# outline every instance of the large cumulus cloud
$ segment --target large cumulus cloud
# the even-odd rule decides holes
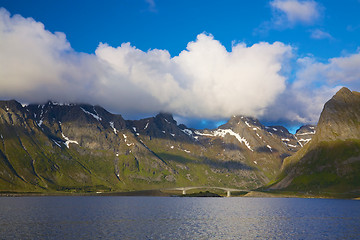
[[[103,62],[110,66],[114,76],[108,79],[111,86],[119,83],[119,87],[133,84],[139,92],[144,92],[152,97],[156,103],[151,107],[155,110],[161,110],[175,113],[183,116],[212,118],[221,117],[226,117],[236,114],[261,115],[266,107],[274,101],[277,95],[285,89],[285,78],[280,73],[282,69],[282,62],[291,54],[291,48],[281,43],[270,44],[266,43],[261,43],[248,47],[243,44],[239,44],[232,47],[232,51],[228,52],[222,44],[214,39],[211,35],[200,34],[195,41],[188,44],[187,49],[183,51],[177,56],[172,58],[168,52],[163,50],[153,50],[144,52],[128,44],[124,44],[116,48],[101,44],[96,51],[96,56]],[[150,107],[142,108],[140,102],[134,104],[138,111],[144,111]]]
[[[30,18],[24,18],[18,15],[12,16],[6,10],[0,9],[0,79],[1,83],[0,94],[1,98],[15,98],[25,102],[37,102],[52,99],[57,101],[78,102],[87,102],[101,105],[119,113],[144,114],[165,111],[186,117],[216,118],[227,117],[236,114],[244,114],[260,117],[265,111],[285,89],[287,79],[283,75],[285,63],[292,55],[292,48],[282,43],[260,43],[248,46],[242,43],[233,45],[231,51],[227,51],[225,47],[210,34],[200,34],[194,42],[190,42],[185,50],[173,57],[165,50],[154,49],[144,52],[126,42],[118,47],[112,47],[106,44],[100,44],[94,54],[77,53],[71,47],[63,33],[52,33],[46,30],[42,24]]]

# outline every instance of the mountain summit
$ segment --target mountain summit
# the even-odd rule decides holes
[[[359,138],[360,134],[360,92],[353,92],[348,89],[343,87],[325,104],[318,123],[318,133],[316,137],[321,141],[324,140],[342,140]]]

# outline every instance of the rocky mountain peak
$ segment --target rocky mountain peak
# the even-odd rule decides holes
[[[15,100],[10,100],[6,101],[0,101],[0,108],[5,109],[7,112],[10,109],[14,111],[19,110],[21,110],[23,108],[21,104]]]
[[[249,116],[238,115],[236,116],[232,116],[227,123],[224,124],[218,127],[224,129],[229,128],[233,129],[248,128],[257,127],[264,128],[264,127],[259,121],[259,120]]]
[[[29,115],[28,114],[25,110],[20,103],[15,100],[10,100],[6,101],[0,101],[0,123],[6,122],[7,124],[16,125],[20,125],[24,126],[24,116],[25,118]]]
[[[348,88],[344,87],[343,87],[325,104],[324,109],[325,110],[331,110],[334,108],[342,108],[343,106],[348,107],[353,107],[353,105],[358,105],[360,101],[360,94],[359,92],[351,91]]]
[[[344,99],[351,98],[353,94],[352,91],[345,87],[343,87],[332,97],[335,99]]]
[[[155,116],[155,121],[159,122],[160,121],[164,121],[168,123],[171,123],[177,125],[177,123],[174,119],[172,114],[168,113],[160,113]]]
[[[127,126],[137,137],[141,138],[146,136],[150,139],[158,138],[163,139],[167,139],[173,141],[188,141],[192,142],[195,140],[192,136],[192,131],[188,130],[186,126],[182,124],[179,127],[174,119],[172,114],[166,113],[160,113],[153,117],[137,120],[126,120]]]
[[[298,142],[301,146],[302,147],[306,144],[310,142],[316,133],[316,126],[312,125],[303,125],[296,131],[295,135],[294,135]]]
[[[317,125],[318,132],[317,137],[319,141],[324,141],[336,139],[344,139],[355,138],[359,136],[360,132],[360,93],[356,92],[353,92],[346,88],[342,88],[326,103],[322,112],[320,116],[318,126]]]
[[[298,129],[296,130],[296,134],[299,135],[311,134],[315,134],[316,130],[315,131],[316,127],[317,126],[311,125],[304,125],[302,126]]]
[[[281,126],[270,126],[266,127],[267,131],[280,136],[287,137],[289,135],[291,135],[287,129],[285,127]]]

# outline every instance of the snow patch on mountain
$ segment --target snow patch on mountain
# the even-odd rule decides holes
[[[218,130],[214,130],[211,134],[204,133],[198,132],[200,131],[196,131],[194,132],[198,135],[207,136],[213,137],[212,136],[218,137],[217,136],[221,137],[225,137],[228,134],[235,137],[239,142],[245,144],[245,145],[249,150],[253,151],[249,143],[246,139],[242,137],[237,133],[230,129],[216,129]]]
[[[43,119],[40,119],[39,123],[38,121],[37,124],[40,128],[43,122]]]
[[[309,141],[310,143],[311,138],[307,139],[301,139],[297,140],[300,142],[305,142],[303,143],[304,145],[307,144]]]
[[[299,136],[304,135],[314,135],[316,132],[316,130],[315,130],[312,132],[299,133],[295,134]]]
[[[58,142],[53,139],[52,140],[57,146],[61,148],[61,146]]]
[[[181,131],[190,136],[194,135],[193,134],[193,132],[189,129],[185,129],[181,130]],[[195,133],[197,134],[196,131]]]
[[[66,140],[65,144],[67,148],[69,148],[69,144],[71,143],[78,144],[78,142],[74,140],[71,140],[62,133],[61,133],[63,138]]]
[[[109,122],[110,126],[113,130],[116,135],[117,135],[117,131],[118,132],[116,128],[114,126],[114,122]]]
[[[102,118],[98,115],[85,110],[84,108],[80,107],[83,112],[90,115],[96,119],[96,120],[101,121],[102,121]],[[95,112],[95,109],[94,110]]]

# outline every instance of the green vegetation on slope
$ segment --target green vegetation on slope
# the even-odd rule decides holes
[[[276,182],[271,184],[273,186],[282,181],[288,181],[288,183],[283,190],[289,191],[293,191],[327,193],[343,193],[358,192],[360,195],[360,139],[350,139],[348,140],[341,140],[325,142],[320,142],[317,147],[307,151],[301,158],[301,160],[293,163],[286,166],[283,173]],[[286,160],[290,161],[298,156],[294,156]],[[287,177],[291,180],[286,180]]]

